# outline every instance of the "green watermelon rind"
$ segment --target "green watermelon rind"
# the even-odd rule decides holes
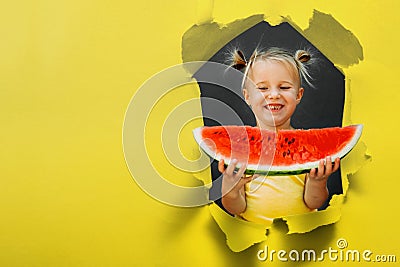
[[[309,172],[313,168],[318,168],[320,160],[316,161],[300,164],[296,164],[288,166],[280,166],[260,165],[248,164],[245,173],[249,175],[257,174],[273,176],[284,175],[295,175]],[[350,141],[339,151],[331,156],[332,162],[337,158],[343,159],[355,146],[360,138],[363,128],[363,124],[357,124],[355,125],[351,125],[346,127],[356,127],[355,133]],[[230,165],[230,159],[214,153],[207,145],[203,145],[201,132],[204,127],[200,127],[193,130],[193,134],[196,141],[199,145],[202,150],[209,156],[219,161],[224,159],[226,165]]]

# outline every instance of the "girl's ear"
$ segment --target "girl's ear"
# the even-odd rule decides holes
[[[297,94],[296,99],[297,104],[299,104],[303,96],[304,90],[304,88],[300,87]]]
[[[244,99],[248,105],[250,105],[249,98],[249,94],[247,89],[245,88],[244,87],[242,91],[244,98]]]

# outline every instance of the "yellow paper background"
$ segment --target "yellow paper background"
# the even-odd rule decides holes
[[[333,225],[321,227],[306,235],[285,235],[286,227],[279,223],[269,237],[268,245],[275,249],[305,248],[323,249],[336,246],[337,238],[345,238],[352,249],[370,249],[376,254],[395,254],[400,259],[397,197],[400,177],[396,172],[397,160],[394,152],[400,148],[397,133],[399,120],[397,109],[400,99],[398,32],[400,4],[395,1],[246,1],[216,1],[148,1],[138,2],[116,1],[21,1],[3,3],[0,12],[0,121],[1,125],[0,228],[0,266],[244,266],[267,265],[257,260],[256,252],[266,244],[259,244],[239,253],[232,252],[226,245],[225,236],[213,220],[207,208],[176,208],[161,203],[148,196],[135,184],[126,166],[122,150],[122,125],[126,109],[133,94],[146,79],[167,67],[181,62],[181,38],[183,33],[195,23],[208,21],[211,17],[219,23],[227,23],[256,14],[264,14],[269,21],[279,21],[279,16],[288,16],[302,29],[306,28],[314,9],[330,14],[357,37],[364,50],[364,60],[344,71],[351,79],[351,122],[364,124],[363,141],[374,158],[349,179],[350,184],[340,221]]]

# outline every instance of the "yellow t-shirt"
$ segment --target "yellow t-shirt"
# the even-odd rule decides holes
[[[246,202],[247,204],[246,209],[240,216],[244,219],[250,221],[269,225],[272,224],[274,218],[279,218],[284,216],[300,214],[310,212],[315,210],[307,207],[303,199],[305,180],[305,174],[300,175],[282,176],[260,176],[245,185]]]

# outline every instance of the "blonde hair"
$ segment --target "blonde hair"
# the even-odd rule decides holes
[[[272,60],[285,63],[289,66],[298,77],[299,78],[300,86],[306,83],[312,87],[312,83],[309,81],[313,78],[309,75],[308,66],[312,58],[310,52],[303,50],[298,50],[293,54],[288,51],[281,48],[272,47],[264,51],[260,51],[256,49],[251,56],[248,62],[245,58],[243,53],[237,49],[234,50],[231,57],[231,67],[232,67],[238,70],[244,71],[244,77],[242,83],[242,89],[249,75],[252,65],[256,62],[262,60]]]

